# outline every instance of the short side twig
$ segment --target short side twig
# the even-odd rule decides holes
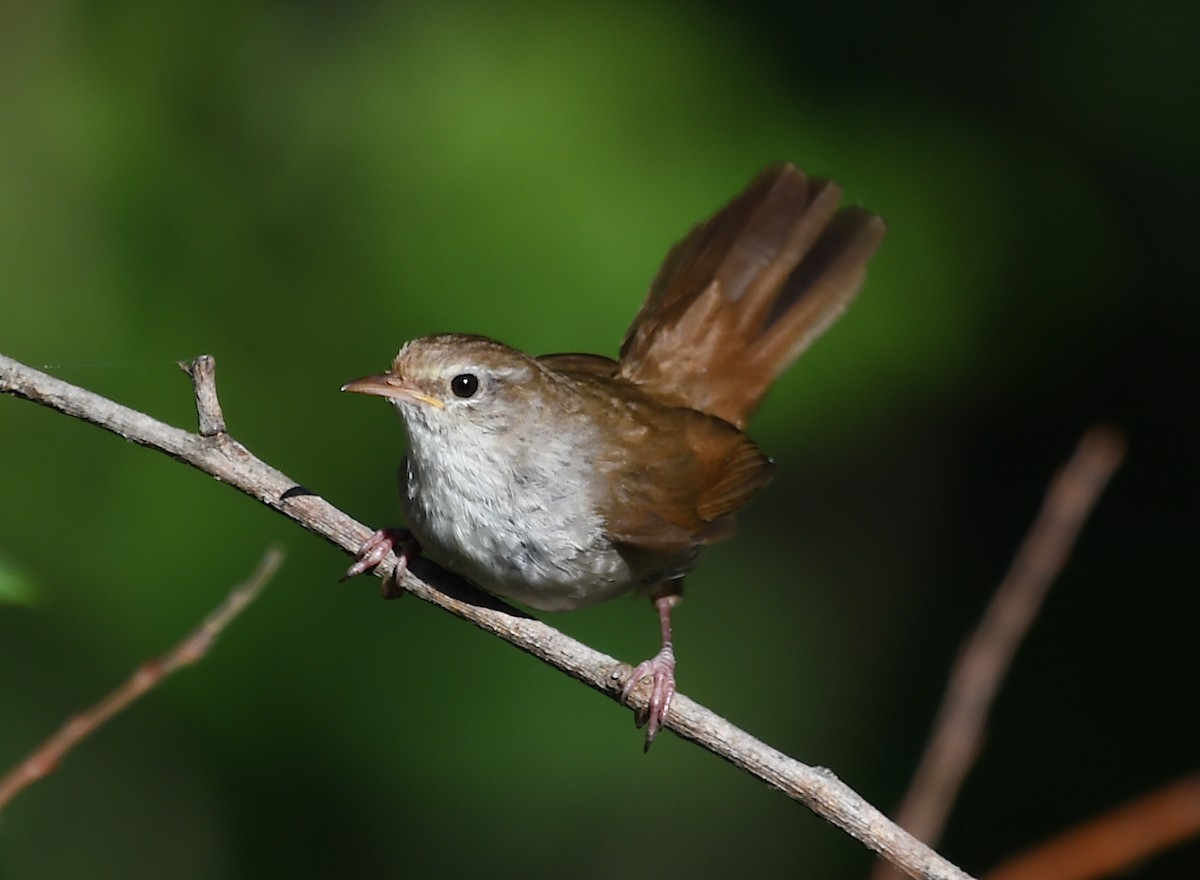
[[[283,555],[281,550],[272,547],[266,554],[256,570],[247,581],[233,590],[221,604],[189,635],[160,658],[145,662],[123,683],[99,702],[71,719],[0,780],[0,811],[26,786],[52,773],[68,752],[110,719],[182,666],[197,662],[206,654],[218,635],[260,592],[280,565]]]
[[[22,397],[100,426],[131,441],[159,450],[243,491],[353,555],[372,531],[259,459],[225,433],[207,437],[190,434],[0,355],[0,391]],[[829,771],[801,763],[773,749],[681,694],[675,695],[667,728],[743,769],[805,805],[892,862],[912,877],[945,880],[971,880],[967,874],[901,829]],[[469,600],[440,591],[407,570],[400,584],[406,591],[478,626],[617,701],[631,667],[495,600]],[[394,555],[374,570],[379,577],[390,577],[396,562]],[[211,382],[211,376],[194,370],[194,381]]]
[[[1003,863],[985,875],[985,880],[1090,880],[1122,874],[1144,859],[1181,842],[1200,835],[1200,774],[1193,774],[1080,825],[1053,839]]]
[[[179,365],[193,380],[200,436],[211,437],[226,433],[226,426],[221,405],[216,392],[215,375],[215,359],[210,355],[201,355],[189,363],[180,361]]]
[[[979,750],[988,713],[1020,643],[1039,610],[1050,585],[1062,569],[1085,520],[1124,456],[1124,442],[1116,429],[1101,425],[1087,430],[1069,460],[1051,482],[1038,515],[976,629],[965,644],[955,664],[925,750],[909,790],[897,814],[897,822],[916,837],[933,845],[939,837],[960,787]],[[873,880],[897,876],[888,865],[880,864],[873,873]]]

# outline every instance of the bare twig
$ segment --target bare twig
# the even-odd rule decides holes
[[[964,646],[954,666],[924,754],[897,815],[897,822],[919,839],[934,845],[940,836],[952,804],[969,769],[978,754],[989,709],[1021,641],[1035,617],[1050,586],[1063,567],[1084,521],[1124,456],[1124,441],[1115,429],[1102,425],[1087,430],[1072,456],[1052,480],[1037,517],[978,626]],[[883,880],[897,875],[887,864],[879,864],[873,872],[873,880]]]
[[[1118,875],[1150,856],[1200,834],[1200,774],[1191,774],[1167,786],[1084,823],[1045,843],[1005,862],[985,875],[986,880],[1091,880]]]
[[[259,459],[223,432],[208,437],[187,433],[0,355],[0,389],[99,425],[128,440],[160,450],[238,488],[353,555],[371,531]],[[969,876],[908,834],[825,769],[803,764],[773,749],[688,698],[676,694],[667,728],[770,784],[844,830],[915,877],[969,880]],[[631,667],[568,637],[549,626],[495,600],[440,591],[409,571],[402,578],[403,589],[492,633],[617,701]],[[388,577],[396,564],[393,556],[375,570],[379,576]],[[211,372],[192,370],[195,382],[212,382]],[[633,698],[634,710],[644,709],[644,694]]]
[[[27,786],[53,772],[68,752],[110,719],[182,666],[194,663],[205,655],[219,634],[259,593],[280,565],[283,555],[280,549],[270,548],[257,569],[246,582],[235,588],[219,606],[189,635],[161,657],[145,662],[123,683],[99,702],[71,719],[0,780],[0,811]]]

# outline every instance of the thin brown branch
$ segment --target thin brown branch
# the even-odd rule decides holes
[[[192,632],[164,655],[144,663],[124,682],[95,705],[72,718],[0,780],[0,811],[21,791],[54,771],[67,753],[109,720],[182,666],[197,662],[206,654],[221,631],[258,595],[280,565],[283,555],[281,550],[274,548],[268,550],[257,569],[246,582],[236,587],[218,607]]]
[[[1061,571],[1087,517],[1124,456],[1124,441],[1115,429],[1101,424],[1086,431],[1072,456],[1051,481],[1039,512],[978,626],[963,647],[953,669],[929,739],[914,778],[897,815],[897,822],[919,839],[934,845],[940,836],[951,807],[970,768],[979,753],[989,710],[1023,637],[1033,621],[1052,582]],[[880,864],[873,873],[873,880],[884,880],[897,875],[888,865]]]
[[[22,397],[104,427],[123,438],[161,451],[243,491],[353,555],[371,531],[253,455],[225,433],[203,436],[182,431],[0,355],[0,391]],[[827,770],[801,763],[773,749],[687,697],[676,694],[667,726],[684,738],[743,769],[813,810],[916,878],[965,878],[969,876],[898,827]],[[456,590],[441,591],[409,571],[402,578],[403,589],[482,628],[617,701],[624,681],[632,667],[570,638],[551,627],[493,599]],[[395,566],[394,556],[376,569],[377,574],[386,578]],[[194,381],[212,383],[211,371],[193,370]],[[644,695],[634,697],[634,710],[644,709]]]
[[[1049,841],[1003,863],[985,875],[986,880],[1091,880],[1121,874],[1146,858],[1172,846],[1200,835],[1200,774],[1192,774],[1169,785],[1084,823]]]

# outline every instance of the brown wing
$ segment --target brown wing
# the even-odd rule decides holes
[[[775,165],[764,170],[746,190],[708,220],[696,227],[671,250],[621,348],[620,375],[662,398],[718,416],[742,428],[772,382],[839,315],[858,290],[865,275],[865,264],[883,239],[883,220],[858,208],[836,209],[842,192],[831,180],[811,179],[791,165]]]
[[[771,461],[746,435],[719,419],[685,409],[658,410],[653,436],[657,451],[650,457],[635,454],[647,439],[645,425],[636,419],[627,426],[622,442],[627,454],[601,464],[610,487],[608,510],[615,512],[606,523],[606,533],[617,544],[656,556],[669,558],[731,536],[735,527],[733,514],[770,481],[775,468]]]

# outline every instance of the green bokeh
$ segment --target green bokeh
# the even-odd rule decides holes
[[[370,525],[396,523],[393,476],[403,434],[383,403],[336,394],[343,381],[383,367],[406,338],[442,330],[483,332],[530,351],[613,352],[666,248],[773,160],[788,159],[842,182],[848,199],[883,213],[890,229],[862,297],[772,393],[752,429],[780,465],[780,476],[693,578],[677,621],[681,689],[789,754],[833,769],[881,807],[896,803],[915,760],[947,667],[1034,511],[1045,481],[1087,423],[1111,417],[1129,432],[1133,454],[1017,663],[945,846],[972,871],[1195,767],[1196,590],[1191,551],[1196,537],[1194,231],[1198,22],[1164,7],[1130,17],[1118,3],[1061,4],[978,17],[928,4],[885,9],[777,4],[409,4],[70,3],[6,5],[0,18],[0,351],[183,427],[194,422],[189,385],[174,363],[211,351],[231,432],[256,453]],[[645,758],[627,712],[491,638],[416,602],[379,603],[373,582],[334,583],[347,560],[287,522],[196,472],[47,410],[0,397],[0,600],[38,603],[0,605],[0,768],[187,631],[277,542],[289,549],[284,570],[206,658],[120,717],[10,807],[0,828],[0,877],[471,876],[864,876],[868,854],[779,795],[667,734]],[[595,647],[633,662],[654,650],[654,616],[632,599],[550,620]],[[1196,846],[1153,861],[1141,876],[1182,876]]]
[[[29,604],[34,600],[35,594],[34,586],[26,575],[12,566],[11,562],[0,555],[0,603]]]

